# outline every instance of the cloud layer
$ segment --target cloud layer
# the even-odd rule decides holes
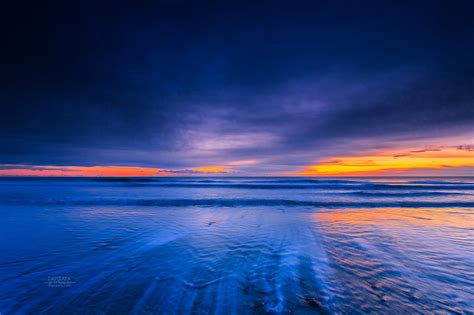
[[[149,168],[192,173],[202,165],[217,165],[234,174],[275,174],[295,171],[335,156],[353,156],[369,152],[435,145],[471,146],[474,120],[474,54],[472,6],[469,2],[453,4],[442,1],[419,1],[412,3],[367,2],[365,6],[347,3],[296,3],[292,4],[262,3],[246,6],[191,4],[187,6],[146,2],[131,4],[118,1],[107,7],[81,1],[23,9],[13,4],[3,12],[2,25],[5,41],[2,59],[5,63],[0,78],[0,148],[0,164],[72,166],[119,166]]]

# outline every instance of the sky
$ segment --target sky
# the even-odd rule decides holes
[[[0,18],[2,40],[0,76],[0,175],[89,176],[172,176],[220,175],[235,176],[392,176],[474,176],[474,6],[471,1],[386,1],[188,1],[111,1],[11,2],[1,9]]]

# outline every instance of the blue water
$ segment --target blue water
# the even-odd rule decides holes
[[[474,314],[474,178],[345,179],[263,178],[186,178],[83,179],[0,178],[0,314],[210,314],[317,313],[324,314],[418,314],[423,313]]]

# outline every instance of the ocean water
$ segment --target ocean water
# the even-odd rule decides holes
[[[307,178],[219,178],[0,178],[0,314],[84,314],[319,314],[474,314],[474,178],[404,178],[313,179]]]

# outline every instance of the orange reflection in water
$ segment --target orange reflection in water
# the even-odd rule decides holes
[[[451,208],[445,208],[441,209],[435,208],[424,208],[420,209],[402,208],[379,208],[375,209],[343,209],[313,214],[313,219],[319,222],[334,224],[353,225],[398,225],[406,223],[420,226],[433,227],[439,226],[466,229],[474,229],[474,209],[466,208],[461,209]]]

